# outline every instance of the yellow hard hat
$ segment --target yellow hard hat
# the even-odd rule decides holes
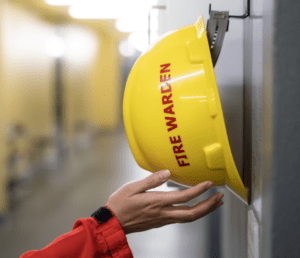
[[[130,72],[126,85],[123,104],[123,113],[125,129],[131,150],[135,159],[139,166],[146,170],[153,172],[169,168],[171,174],[170,180],[185,186],[192,186],[205,181],[212,181],[217,186],[225,186],[245,203],[248,204],[247,193],[236,167],[230,148],[217,86],[206,32],[203,18],[201,15],[196,24],[176,30],[164,35],[151,45],[148,49],[137,61]]]

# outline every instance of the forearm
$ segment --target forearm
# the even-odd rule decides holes
[[[114,216],[103,224],[100,225],[94,218],[83,218],[76,221],[71,232],[69,232],[60,236],[47,246],[40,250],[29,251],[23,254],[20,258],[61,258],[93,258],[116,257],[121,254],[124,257],[130,258],[133,257],[125,236],[123,229],[115,216]]]

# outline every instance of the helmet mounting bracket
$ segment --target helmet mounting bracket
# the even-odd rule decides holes
[[[229,18],[234,18],[243,19],[249,16],[250,16],[250,0],[248,0],[247,3],[247,11],[244,15],[238,16],[233,15],[229,15],[229,11],[212,11],[211,8],[211,4],[209,4],[209,11],[210,17],[207,22],[207,35],[211,54],[213,65],[214,66],[215,66],[219,56],[222,47],[225,34],[225,32],[227,32],[229,28]]]

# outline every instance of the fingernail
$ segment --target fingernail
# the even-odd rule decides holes
[[[219,201],[223,198],[224,194],[221,193],[221,195],[220,193],[217,200]]]
[[[207,186],[208,186],[208,188],[215,186],[214,185],[214,183],[213,182],[209,182]]]
[[[170,176],[170,171],[169,170],[165,170],[160,173],[160,177],[161,179],[165,179],[168,178],[169,174]]]

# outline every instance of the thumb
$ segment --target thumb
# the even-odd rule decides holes
[[[170,177],[170,171],[168,170],[163,170],[156,172],[149,176],[139,181],[133,182],[136,184],[134,188],[135,188],[135,193],[133,194],[136,194],[159,186],[166,182]]]

